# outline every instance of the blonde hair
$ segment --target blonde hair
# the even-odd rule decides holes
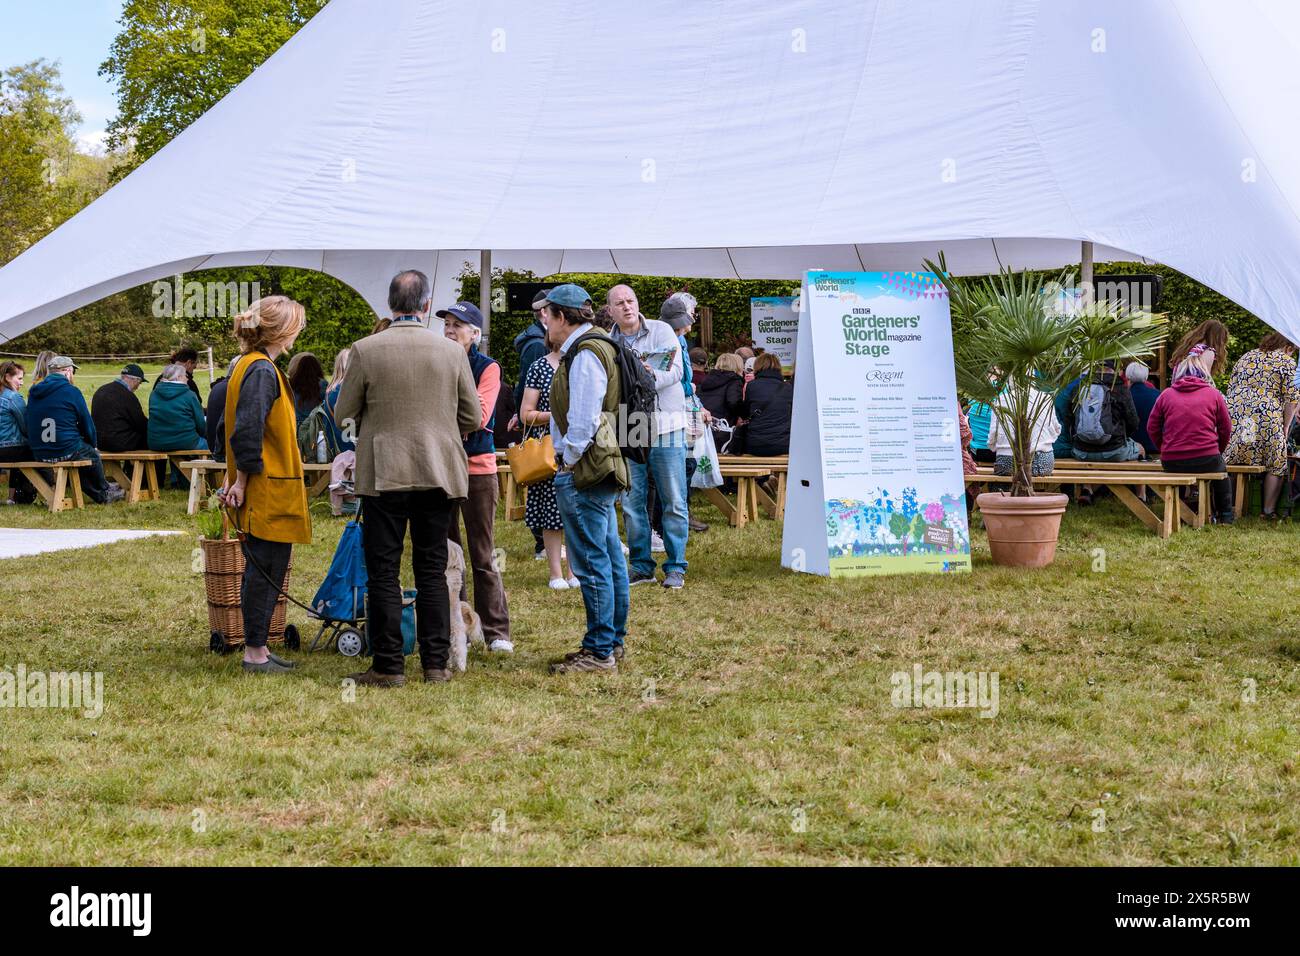
[[[46,350],[38,354],[35,361],[33,371],[33,384],[38,383],[49,375],[49,362],[56,357],[56,353],[52,351]]]
[[[262,298],[252,303],[248,309],[235,317],[233,332],[242,353],[265,350],[269,347],[286,345],[306,327],[306,316],[304,307],[299,303],[285,296],[278,295]]]
[[[343,382],[346,376],[348,366],[350,358],[350,348],[346,347],[337,352],[333,365],[331,378],[328,385],[328,390],[332,389]]]
[[[725,353],[718,356],[715,365],[716,369],[724,371],[732,372],[738,375],[743,375],[744,371],[744,361],[742,357],[734,353]]]

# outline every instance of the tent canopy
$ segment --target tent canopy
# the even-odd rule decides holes
[[[569,271],[797,279],[805,268],[914,269],[942,247],[957,273],[1077,263],[1079,239],[1097,243],[1097,260],[1147,258],[1194,276],[1300,341],[1300,132],[1286,120],[1300,92],[1300,6],[1285,0],[1096,0],[1080,5],[1018,0],[652,0],[615,5],[587,0],[335,0],[232,93],[120,184],[0,271],[0,337],[9,337],[131,285],[207,267],[271,263],[323,270],[351,284],[382,314],[388,278],[407,266],[431,272],[439,302],[454,294],[450,279],[482,249],[494,250],[494,263],[546,274]]]

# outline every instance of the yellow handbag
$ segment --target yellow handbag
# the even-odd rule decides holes
[[[551,436],[547,434],[541,440],[533,438],[507,448],[506,455],[513,477],[517,484],[525,486],[553,478],[557,471],[555,452]]]

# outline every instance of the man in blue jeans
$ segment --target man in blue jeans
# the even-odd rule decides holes
[[[88,460],[92,464],[71,480],[80,480],[87,496],[97,503],[106,504],[122,500],[125,493],[118,485],[107,481],[98,451],[96,429],[83,395],[73,382],[77,366],[66,356],[57,356],[49,362],[49,375],[30,389],[26,417],[29,444],[35,460],[52,463],[75,460]]]
[[[647,464],[628,462],[630,488],[622,501],[631,563],[629,585],[655,583],[655,561],[652,554],[647,471],[652,474],[656,492],[663,504],[663,538],[666,555],[663,586],[672,590],[684,587],[688,533],[686,460],[687,456],[685,394],[682,386],[684,357],[675,332],[666,322],[642,317],[634,290],[624,284],[612,288],[607,296],[610,312],[615,321],[610,337],[633,349],[653,376],[658,396],[653,425],[654,437]]]
[[[593,305],[585,289],[566,283],[550,291],[544,304],[550,340],[561,343],[561,362],[554,375],[550,397],[551,431],[558,469],[554,482],[557,506],[563,523],[569,563],[580,583],[586,612],[586,630],[579,650],[550,665],[553,673],[615,672],[623,653],[629,602],[627,569],[623,557],[615,504],[619,494],[628,487],[628,466],[621,453],[614,428],[619,410],[620,388],[616,349],[606,334],[592,327]]]

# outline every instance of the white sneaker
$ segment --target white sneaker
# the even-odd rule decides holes
[[[567,590],[572,586],[563,578],[550,579],[549,586],[552,590]]]
[[[490,643],[489,650],[492,652],[499,653],[512,654],[514,649],[512,642],[504,639],[496,639]]]
[[[665,553],[665,548],[664,543],[660,535],[652,532],[651,537],[651,549],[652,553]]]
[[[574,576],[570,576],[567,580],[568,587],[572,589],[581,589],[581,582]]]
[[[535,551],[534,558],[535,561],[541,561],[546,560],[546,553],[544,549],[543,550]]]

